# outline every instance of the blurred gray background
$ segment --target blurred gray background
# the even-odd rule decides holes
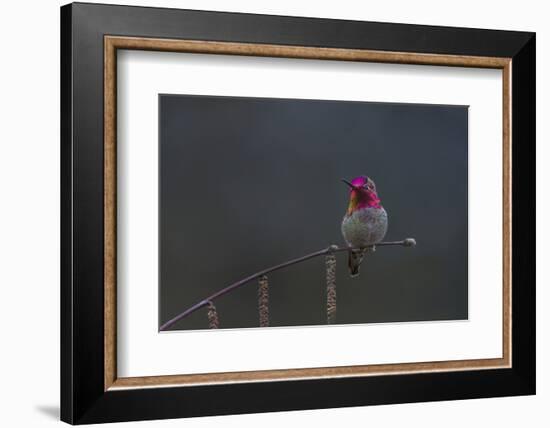
[[[464,319],[468,318],[467,249],[468,107],[456,106],[172,95],[159,95],[160,222],[159,262],[160,290],[159,325],[210,294],[254,272],[322,248],[332,243],[343,244],[340,225],[348,203],[348,188],[339,180],[365,174],[373,179],[390,220],[386,241],[415,237],[416,248],[384,247],[365,257],[359,278],[349,278],[346,253],[338,254],[337,277],[338,323],[364,323]],[[270,326],[326,325],[326,306],[324,257],[320,257],[270,275]],[[222,328],[258,327],[257,282],[253,282],[215,301]],[[205,308],[176,324],[172,329],[201,329],[209,327]]]

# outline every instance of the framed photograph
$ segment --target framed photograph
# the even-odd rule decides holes
[[[75,424],[535,394],[535,35],[531,33],[75,3],[61,8],[61,192],[62,196],[61,335],[61,418]]]

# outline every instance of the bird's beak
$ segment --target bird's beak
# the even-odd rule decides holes
[[[358,190],[358,188],[350,182],[349,181],[345,179],[341,179],[341,181],[345,183],[347,185],[352,189],[354,190]]]

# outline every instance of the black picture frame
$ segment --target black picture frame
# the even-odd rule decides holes
[[[306,409],[535,394],[535,33],[259,15],[76,3],[61,7],[61,420],[76,424]],[[104,109],[104,35],[359,49],[436,54],[501,57],[512,58],[512,243],[512,368],[422,373],[397,375],[223,384],[198,386],[108,390],[104,389],[104,182],[103,117]]]

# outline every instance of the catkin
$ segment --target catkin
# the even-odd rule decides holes
[[[260,327],[269,327],[269,291],[268,280],[267,276],[264,275],[259,278],[258,291],[258,303],[259,319],[259,323]]]
[[[209,328],[212,329],[218,329],[219,327],[219,320],[217,311],[215,306],[212,302],[208,302],[208,314]]]
[[[336,301],[336,258],[334,254],[330,253],[325,257],[326,269],[327,297],[327,323],[332,324],[336,322],[336,312],[337,308]]]

